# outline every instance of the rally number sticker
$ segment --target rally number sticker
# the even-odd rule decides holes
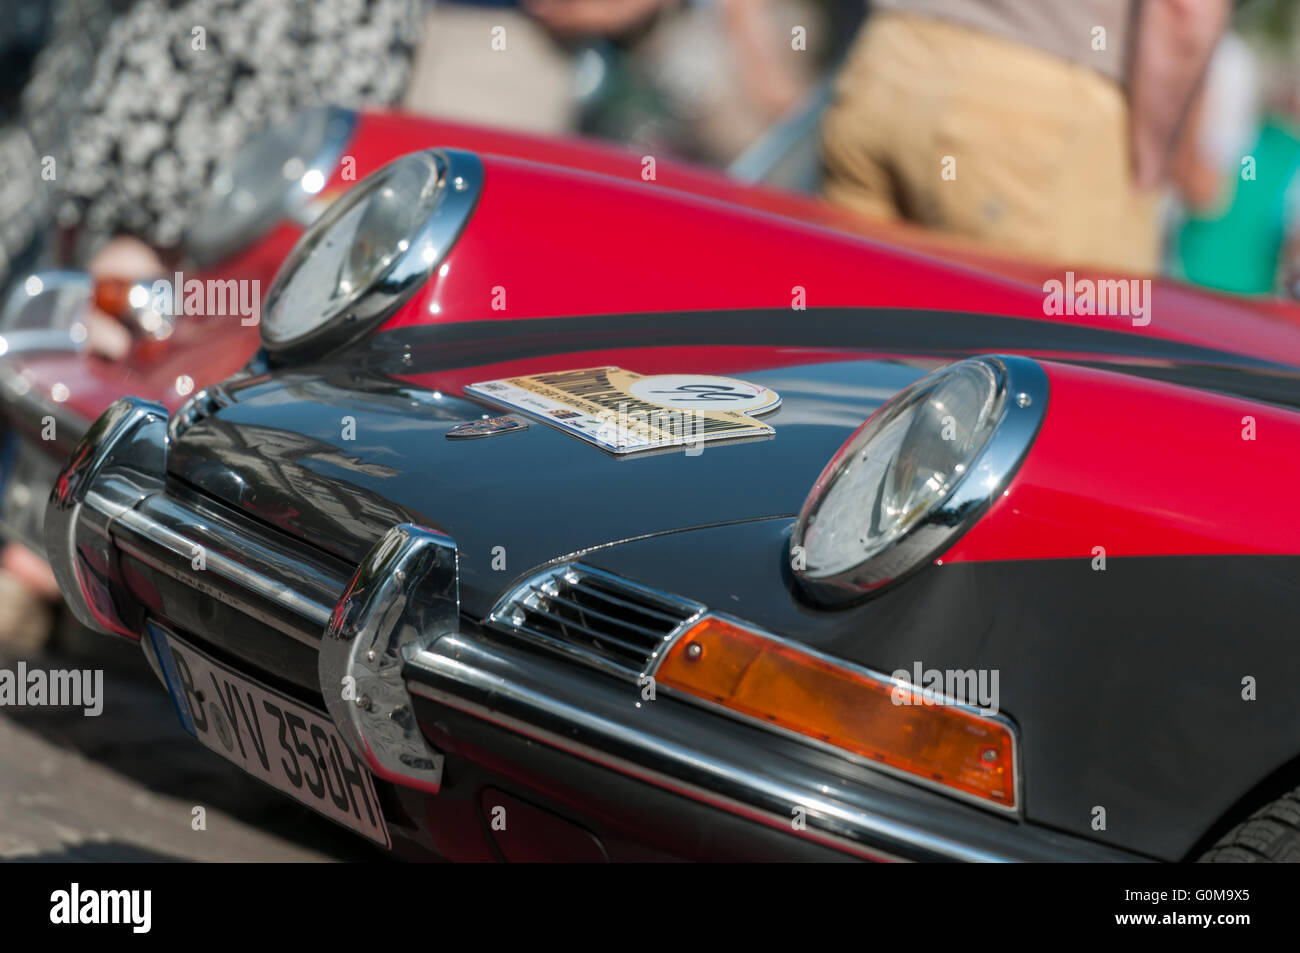
[[[777,409],[781,397],[768,387],[736,379],[709,375],[642,375],[616,367],[597,367],[474,383],[466,387],[467,393],[529,414],[618,455],[673,446],[691,446],[710,441],[773,436],[774,428],[752,417]]]

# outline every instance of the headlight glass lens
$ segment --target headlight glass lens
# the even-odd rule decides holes
[[[824,473],[800,527],[807,577],[814,579],[837,576],[884,552],[932,513],[948,498],[990,439],[1001,417],[1006,389],[997,368],[985,361],[963,361],[924,378],[883,406],[844,447]]]
[[[304,200],[319,191],[331,173],[338,157],[326,158],[329,142],[344,143],[351,120],[348,112],[327,106],[299,111],[285,122],[268,127],[248,141],[229,163],[218,169],[204,194],[186,236],[187,249],[202,263],[209,263],[242,249],[291,211],[288,206],[296,195]]]
[[[436,248],[413,249],[442,192],[440,169],[432,153],[414,153],[390,164],[346,193],[305,233],[272,285],[262,320],[262,336],[267,345],[283,345],[298,341],[348,311],[363,296],[382,282],[399,258],[409,253],[434,255]]]

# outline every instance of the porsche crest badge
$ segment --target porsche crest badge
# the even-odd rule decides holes
[[[446,432],[446,438],[451,439],[462,439],[483,437],[524,430],[529,426],[526,421],[514,415],[507,414],[468,422],[456,425]]]

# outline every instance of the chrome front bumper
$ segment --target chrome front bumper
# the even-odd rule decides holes
[[[149,610],[132,591],[122,566],[125,555],[193,589],[195,599],[216,599],[282,634],[317,649],[318,684],[326,708],[352,750],[380,778],[429,792],[439,790],[443,757],[428,747],[416,723],[401,671],[407,655],[456,628],[459,612],[454,541],[410,523],[393,527],[376,545],[361,567],[348,579],[322,558],[272,545],[269,535],[209,511],[182,504],[166,494],[167,411],[160,405],[128,397],[117,401],[91,426],[55,483],[46,512],[46,543],[51,566],[72,612],[84,626],[138,640]]]
[[[417,722],[416,711],[442,707],[540,743],[559,758],[577,757],[617,775],[850,855],[872,859],[1001,860],[1134,860],[1132,855],[972,807],[819,750],[668,697],[642,704],[627,682],[524,647],[460,617],[455,543],[447,536],[408,523],[395,526],[380,539],[351,577],[335,562],[287,547],[283,538],[166,491],[168,419],[162,406],[130,398],[118,401],[90,428],[55,485],[47,512],[46,533],[51,562],[74,614],[91,628],[137,638],[149,613],[123,574],[124,558],[192,588],[195,600],[216,599],[266,628],[316,649],[316,674],[325,708],[355,753],[382,779],[429,793],[441,788],[444,756],[433,750]]]

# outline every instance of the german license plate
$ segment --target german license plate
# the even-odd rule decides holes
[[[183,727],[205,746],[260,779],[334,821],[388,848],[392,844],[382,815],[371,774],[347,746],[330,719],[234,671],[186,643],[152,621],[147,630]]]

